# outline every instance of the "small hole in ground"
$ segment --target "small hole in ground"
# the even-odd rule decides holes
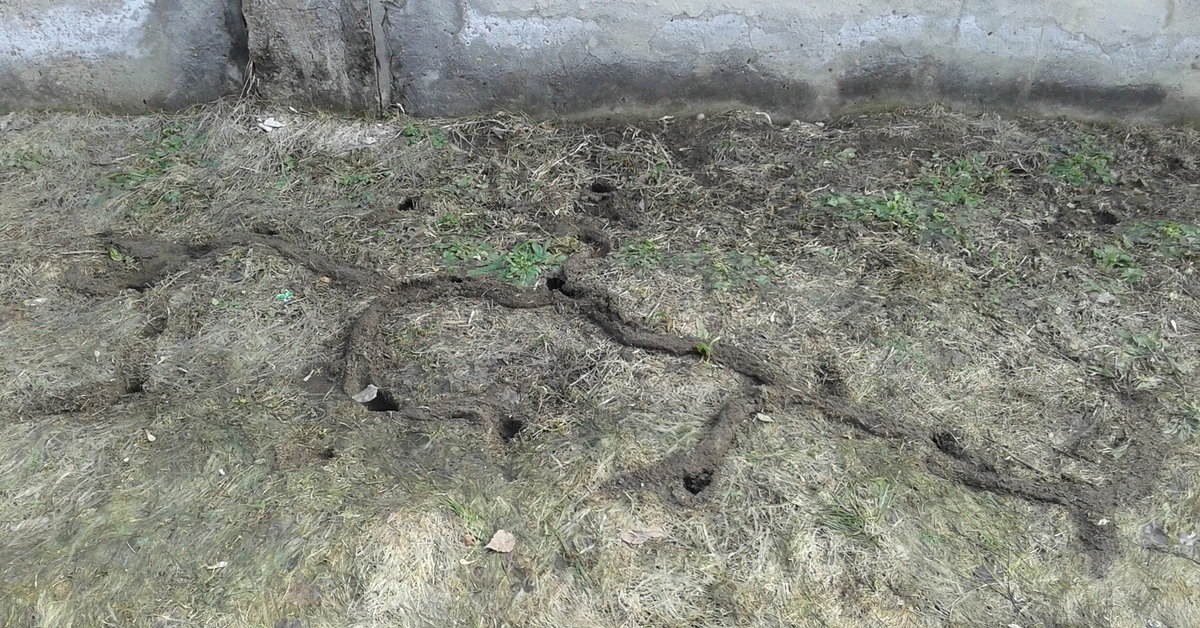
[[[581,241],[589,246],[592,250],[594,255],[598,257],[607,257],[611,252],[611,244],[604,239],[586,234],[581,237]]]
[[[502,439],[506,442],[510,441],[519,435],[524,426],[524,421],[513,417],[508,417],[501,420],[499,426],[499,432]]]
[[[1120,224],[1120,219],[1117,215],[1110,211],[1105,210],[1101,210],[1093,213],[1096,224],[1105,226],[1112,225]]]
[[[682,479],[685,489],[693,495],[697,495],[710,485],[712,480],[712,471],[708,470],[703,470],[695,474],[685,474]]]
[[[949,432],[940,432],[932,435],[932,440],[939,450],[946,454],[956,458],[961,457],[964,452],[964,449],[958,438],[953,434]]]
[[[398,211],[411,211],[415,210],[417,203],[416,199],[410,197],[406,197],[402,199],[398,205]]]
[[[564,287],[566,282],[560,277],[555,276],[547,279],[546,284],[548,289],[554,291],[560,291]]]
[[[368,410],[374,412],[395,411],[400,409],[400,405],[395,400],[390,393],[380,390],[373,399],[363,403],[364,407]]]
[[[327,460],[333,459],[338,455],[336,450],[331,446],[323,448],[318,454],[318,457]]]
[[[603,179],[596,179],[591,185],[590,189],[592,193],[599,194],[609,194],[617,190],[616,186],[612,183]]]
[[[124,388],[124,394],[139,394],[144,392],[144,381],[140,378],[129,379]]]

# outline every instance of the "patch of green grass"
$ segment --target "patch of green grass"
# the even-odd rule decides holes
[[[451,510],[462,522],[465,533],[473,537],[477,540],[486,542],[489,537],[488,526],[482,515],[468,504],[461,500],[451,497],[447,497],[446,501],[447,505]]]
[[[659,266],[663,258],[662,251],[653,240],[645,239],[628,243],[622,247],[615,257],[641,276],[647,271]]]
[[[1080,139],[1074,147],[1062,146],[1057,149],[1061,157],[1047,167],[1047,173],[1073,186],[1079,187],[1096,182],[1111,185],[1116,183],[1116,177],[1111,171],[1109,166],[1114,160],[1114,154],[1097,149],[1086,139]]]
[[[884,478],[874,478],[861,485],[854,487],[846,487],[821,499],[822,504],[817,513],[817,523],[849,538],[873,542],[882,532],[885,517],[894,500],[891,484]]]
[[[149,132],[145,135],[142,153],[130,168],[108,174],[97,181],[97,185],[104,190],[134,190],[149,180],[162,176],[172,169],[183,164],[207,166],[211,164],[197,158],[194,151],[204,144],[206,137],[201,134],[190,133],[180,124],[166,125],[156,132]]]

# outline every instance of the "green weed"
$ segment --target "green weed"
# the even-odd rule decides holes
[[[896,191],[889,195],[878,196],[870,195],[847,196],[840,194],[827,195],[821,201],[821,205],[840,210],[841,217],[873,224],[877,224],[923,236],[933,234],[938,234],[963,243],[967,239],[954,225],[949,222],[947,214],[939,208],[918,204],[912,196],[900,191]]]
[[[1200,230],[1194,225],[1169,221],[1159,221],[1157,222],[1131,222],[1123,226],[1120,232],[1123,244],[1128,248],[1139,248],[1156,250],[1159,254],[1168,259],[1176,260],[1200,256]]]
[[[1146,274],[1137,264],[1133,256],[1114,245],[1105,245],[1093,249],[1093,255],[1099,267],[1108,270],[1116,270],[1120,278],[1127,283],[1133,284],[1145,278]]]
[[[1110,185],[1115,184],[1117,179],[1108,166],[1114,161],[1114,155],[1109,152],[1098,150],[1086,139],[1081,139],[1075,148],[1063,146],[1058,149],[1062,157],[1047,167],[1047,173],[1073,186],[1080,187],[1089,183],[1098,182]]]
[[[433,226],[438,233],[444,235],[469,235],[480,237],[484,235],[486,226],[491,223],[485,214],[478,212],[449,212],[437,218]]]
[[[12,169],[20,169],[28,171],[38,170],[46,163],[48,159],[46,155],[39,151],[18,151],[0,159],[0,171]]]
[[[462,522],[464,531],[478,540],[485,540],[489,538],[488,527],[481,514],[464,502],[448,496],[446,500],[447,505],[451,510]]]
[[[980,204],[989,190],[1007,186],[1009,174],[1006,168],[988,169],[986,156],[978,154],[965,158],[958,158],[948,163],[940,162],[939,155],[935,154],[932,161],[923,165],[921,169],[920,182],[937,201],[952,205],[963,205],[971,209]]]
[[[130,266],[132,266],[135,262],[135,260],[121,252],[116,246],[111,245],[106,248],[111,260]]]
[[[449,242],[435,245],[442,253],[443,261],[447,263],[447,271],[454,273],[465,267],[473,269],[490,264],[495,258],[494,250],[490,245],[478,241],[455,238]]]
[[[708,289],[715,291],[760,289],[768,287],[772,280],[780,275],[775,262],[771,257],[765,254],[731,251],[723,254],[704,244],[700,252],[688,254],[667,260],[670,265],[681,268],[698,272],[703,278]]]
[[[567,260],[564,255],[550,251],[541,243],[528,239],[506,254],[495,258],[486,264],[469,272],[471,276],[493,274],[508,282],[521,287],[533,287],[540,276],[555,272],[560,264]]]
[[[716,344],[720,338],[712,336],[707,330],[701,321],[697,320],[696,325],[696,333],[697,343],[695,349],[697,353],[705,364],[710,364]]]
[[[1157,331],[1139,332],[1119,329],[1115,332],[1122,342],[1118,346],[1109,347],[1102,351],[1104,358],[1103,364],[1089,367],[1090,372],[1112,379],[1130,383],[1135,390],[1152,390],[1161,386],[1165,378],[1185,376],[1192,372],[1192,367],[1178,352],[1174,345]]]
[[[432,147],[436,149],[443,149],[449,145],[449,140],[442,129],[435,127],[426,129],[418,126],[413,123],[409,123],[401,132],[406,139],[406,144],[410,146],[416,145],[422,141],[427,139]]]
[[[1175,412],[1163,430],[1164,434],[1177,436],[1180,440],[1186,440],[1200,436],[1200,402],[1189,402]]]
[[[645,239],[625,244],[615,257],[628,267],[632,269],[640,276],[649,270],[658,267],[662,260],[662,252],[654,241],[649,239]]]
[[[195,157],[193,150],[204,144],[205,138],[202,134],[188,134],[180,124],[165,126],[157,132],[148,132],[144,137],[145,142],[142,153],[129,169],[107,174],[98,181],[96,185],[105,190],[134,190],[149,180],[162,176],[175,167],[184,164],[207,166],[212,165]]]

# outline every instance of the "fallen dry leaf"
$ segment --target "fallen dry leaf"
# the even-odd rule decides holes
[[[621,540],[633,546],[640,546],[649,540],[654,539],[666,538],[666,531],[660,526],[642,526],[634,525],[626,528],[621,534]]]
[[[516,537],[506,530],[500,529],[493,536],[485,548],[500,553],[508,553],[512,551],[516,544]]]

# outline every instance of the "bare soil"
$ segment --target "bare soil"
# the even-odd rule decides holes
[[[484,119],[353,121],[239,101],[163,117],[10,114],[0,119],[0,265],[0,527],[0,614],[5,625],[490,625],[855,625],[1188,626],[1200,620],[1192,593],[1200,584],[1200,381],[1195,372],[1200,351],[1200,135],[1196,131],[964,116],[937,108],[783,126],[752,112],[626,124],[540,122],[506,114]],[[518,537],[512,554],[482,548],[500,528]],[[624,532],[662,529],[641,545],[622,541]],[[287,123],[267,133],[257,123],[270,115]]]

